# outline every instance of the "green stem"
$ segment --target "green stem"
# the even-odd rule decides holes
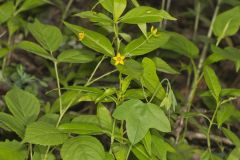
[[[45,153],[44,158],[43,160],[47,160],[48,157],[48,153],[50,149],[50,146],[48,146]]]
[[[207,35],[208,41],[205,42],[204,47],[201,53],[201,55],[196,72],[195,73],[192,85],[191,90],[189,94],[187,99],[186,108],[185,112],[189,112],[191,109],[191,105],[192,107],[193,100],[195,96],[197,88],[198,88],[198,84],[202,76],[201,75],[202,70],[204,62],[206,58],[208,48],[209,44],[209,39],[210,41],[213,31],[213,26],[219,11],[220,6],[221,2],[221,0],[218,0],[218,3],[215,9],[214,14],[212,18],[210,27]],[[185,125],[185,130],[186,132],[186,127],[188,122],[188,118],[186,118]],[[184,138],[185,133],[184,131],[183,136]]]
[[[114,119],[112,129],[111,136],[111,140],[109,153],[112,153],[112,145],[114,142],[115,137],[114,134],[115,136],[115,131],[116,119]]]
[[[106,76],[107,76],[117,71],[117,69],[113,70],[104,74],[101,76],[93,80],[85,85],[85,86],[89,86],[95,82],[105,77]]]
[[[128,158],[130,154],[132,147],[132,143],[129,148],[127,153],[126,160],[128,160]]]
[[[194,29],[193,40],[196,41],[197,34],[199,23],[200,18],[201,6],[201,2],[198,0],[197,0],[196,9],[195,7],[196,12],[196,16],[195,20]]]
[[[221,103],[217,102],[217,105],[212,118],[209,125],[207,133],[207,142],[208,148],[211,154],[211,142],[210,137],[211,129],[213,125],[215,118],[217,114],[217,112],[219,108]]]
[[[67,16],[67,14],[74,0],[69,0],[67,5],[64,11],[62,18],[62,20],[66,20],[65,19]]]
[[[62,114],[63,107],[62,104],[62,97],[60,85],[59,73],[58,72],[58,67],[57,66],[58,64],[55,60],[54,64],[54,68],[56,77],[58,92],[59,100],[59,111],[61,116]]]
[[[107,57],[103,56],[96,66],[92,73],[91,74],[91,75],[86,84],[84,85],[87,86],[88,86],[90,82],[95,74],[97,70],[102,63],[103,61],[103,60]]]

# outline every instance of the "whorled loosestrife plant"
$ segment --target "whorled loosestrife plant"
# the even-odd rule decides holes
[[[222,126],[238,111],[230,102],[240,95],[239,89],[222,89],[218,78],[210,65],[219,61],[228,60],[235,62],[237,70],[239,69],[239,49],[233,47],[219,48],[218,46],[225,37],[236,34],[240,25],[240,6],[235,7],[220,14],[219,9],[223,2],[218,0],[209,29],[206,41],[200,55],[197,46],[182,35],[164,30],[167,20],[173,21],[177,19],[165,11],[146,6],[140,6],[136,0],[132,0],[135,7],[126,12],[127,0],[103,0],[98,2],[91,11],[86,11],[73,15],[78,17],[85,18],[108,31],[107,35],[97,30],[93,31],[77,25],[64,21],[65,26],[74,33],[83,47],[79,49],[62,50],[63,36],[60,30],[55,26],[43,24],[36,19],[32,24],[23,20],[32,36],[37,42],[23,41],[13,46],[9,43],[0,51],[5,55],[2,72],[4,72],[7,56],[14,49],[22,49],[41,57],[52,62],[56,79],[58,98],[49,109],[40,110],[40,102],[33,94],[18,88],[13,87],[4,97],[9,112],[0,112],[1,127],[6,130],[15,132],[19,138],[10,141],[0,142],[0,160],[49,160],[56,159],[56,153],[60,152],[61,160],[125,160],[129,159],[150,160],[172,160],[191,159],[192,153],[198,154],[202,160],[217,159],[237,160],[240,156],[240,140],[230,129],[230,124],[227,124],[227,129]],[[177,53],[188,58],[194,75],[190,92],[185,102],[178,105],[169,80],[164,77],[161,81],[156,71],[174,74],[180,73],[152,52],[159,48]],[[91,75],[84,84],[70,86],[65,83],[59,71],[59,67],[62,63],[91,64],[95,59],[99,60]],[[36,1],[25,0],[24,2],[16,0],[16,3],[6,2],[1,5],[0,11],[0,23],[8,23],[10,42],[12,36],[20,26],[13,29],[12,18],[18,18],[19,13],[46,3],[42,0]],[[188,148],[191,153],[182,154],[189,145],[185,141],[188,130],[189,118],[194,120],[194,116],[201,116],[207,119],[208,127],[196,126],[206,137],[207,149]],[[203,77],[209,89],[200,95],[214,111],[212,117],[200,112],[192,112],[193,100],[196,95],[199,83]],[[212,142],[221,143],[221,137],[215,139],[211,134],[214,126],[218,126],[219,131],[223,132],[228,139],[225,141],[236,146],[228,155],[224,154],[219,155],[217,151],[212,149]],[[83,101],[95,102],[97,109],[96,115],[80,115],[76,112],[69,111],[71,107]],[[123,32],[123,28],[135,24],[143,34],[138,39],[130,40],[129,35]],[[111,74],[118,75],[118,86],[99,86],[97,82]],[[111,70],[96,78],[96,74],[103,61],[113,65],[115,69]],[[196,20],[194,30],[194,39],[196,38],[202,2],[197,1]],[[176,128],[175,140],[166,138],[171,136],[171,129],[177,119],[180,119],[181,125]],[[98,4],[106,10],[102,14],[93,11]],[[100,135],[105,135],[109,141],[104,144],[99,141]],[[63,15],[64,19],[73,1],[70,1]],[[212,32],[217,38],[216,44],[211,44]],[[114,109],[111,113],[107,104],[114,104]],[[212,54],[207,57],[208,50],[210,43]],[[153,27],[160,22],[160,28]],[[167,1],[168,9],[171,1]],[[199,63],[194,61],[199,57]],[[166,1],[163,0],[163,9]]]

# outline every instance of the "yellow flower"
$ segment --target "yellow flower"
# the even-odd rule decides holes
[[[119,53],[117,53],[117,54],[114,58],[113,56],[113,60],[115,60],[115,65],[122,64],[123,66],[124,62],[125,56],[123,56]]]
[[[158,32],[157,27],[156,29],[153,25],[151,28],[151,34],[155,36],[157,35],[157,30]]]
[[[84,39],[85,35],[85,33],[84,32],[80,32],[78,36],[79,36],[79,40],[82,41]]]

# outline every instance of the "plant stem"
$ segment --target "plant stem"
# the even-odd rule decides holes
[[[211,38],[213,30],[213,26],[219,11],[220,6],[221,2],[221,0],[218,0],[217,6],[216,6],[213,17],[212,18],[210,27],[207,35],[208,41],[205,42],[203,50],[202,50],[200,58],[196,72],[195,72],[193,81],[190,93],[189,94],[187,99],[186,108],[185,112],[189,112],[191,109],[191,105],[192,107],[193,100],[195,96],[197,88],[198,88],[198,84],[202,76],[201,75],[202,70],[204,62],[206,57],[209,44],[209,41]],[[188,121],[188,118],[186,118],[185,125],[185,132],[186,130],[187,125]],[[183,136],[184,138],[185,133],[184,131]]]
[[[162,0],[161,7],[162,11],[165,7],[166,0]],[[163,21],[161,21],[159,25],[160,28],[164,27],[163,26]]]
[[[130,154],[132,147],[132,143],[129,148],[127,153],[126,160],[128,160],[128,158]]]
[[[90,77],[85,85],[86,86],[88,86],[90,82],[95,74],[97,70],[103,61],[103,60],[107,57],[103,56],[96,66],[93,72],[92,72]]]
[[[217,102],[217,105],[214,112],[212,119],[211,119],[207,133],[207,142],[208,148],[211,154],[211,144],[210,135],[212,126],[214,122],[214,120],[217,114],[217,112],[219,108],[221,103]]]
[[[50,149],[50,146],[48,146],[44,156],[44,159],[42,160],[47,160],[48,156],[48,153]]]
[[[56,78],[58,90],[59,102],[59,111],[61,116],[62,114],[62,108],[63,110],[62,101],[62,97],[60,85],[59,73],[58,72],[58,67],[57,66],[58,64],[55,60],[54,65],[54,67]]]
[[[193,40],[196,41],[197,34],[199,23],[200,18],[201,6],[201,2],[198,0],[197,0],[196,9],[195,7],[196,12],[196,16],[195,20],[194,29]]]
[[[115,131],[116,119],[114,119],[112,129],[111,136],[111,140],[109,153],[112,153],[112,145],[114,142],[115,137],[114,136]]]
[[[62,18],[62,20],[66,20],[65,19],[67,16],[67,14],[74,0],[69,0],[67,5],[64,11]]]
[[[95,82],[105,77],[106,76],[107,76],[117,71],[117,69],[115,69],[111,71],[106,73],[99,77],[86,84],[85,86],[89,86]]]

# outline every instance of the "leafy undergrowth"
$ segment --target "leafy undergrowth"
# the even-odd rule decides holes
[[[240,26],[240,0],[231,0],[201,1],[201,0],[174,2],[170,0],[137,2],[137,0],[101,0],[97,1],[77,0],[62,1],[58,0],[2,0],[0,4],[0,58],[1,62],[0,81],[0,92],[3,96],[0,100],[0,160],[143,160],[239,160],[240,154],[240,128],[239,123],[240,113],[239,109],[240,79],[238,72],[240,67],[240,55],[238,30]]]

